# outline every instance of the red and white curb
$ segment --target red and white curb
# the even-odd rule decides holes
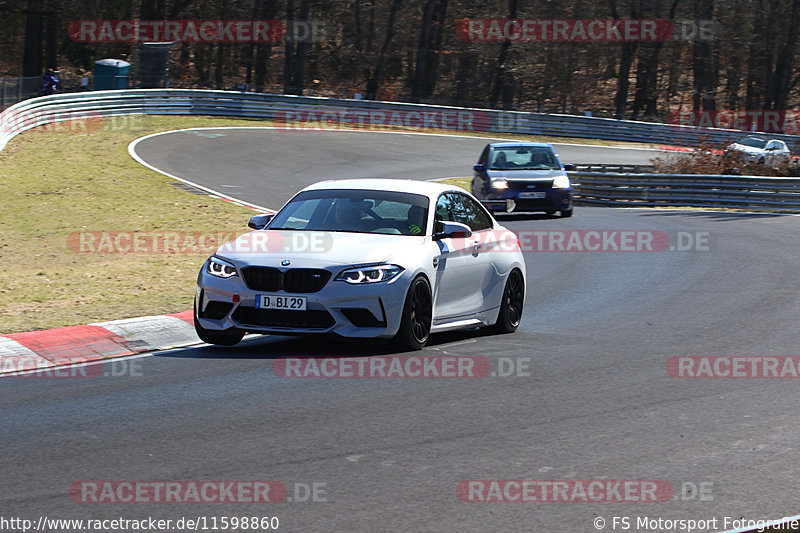
[[[45,369],[63,365],[89,362],[187,346],[200,343],[194,328],[192,310],[181,313],[134,318],[44,330],[0,335],[0,374],[10,374]]]

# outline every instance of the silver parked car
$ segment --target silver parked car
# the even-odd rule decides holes
[[[430,182],[384,179],[354,179],[316,183],[300,191],[274,215],[257,215],[249,221],[254,230],[220,247],[204,264],[198,276],[195,303],[195,326],[200,339],[211,344],[234,345],[247,333],[276,334],[332,333],[343,337],[394,339],[402,348],[422,349],[432,332],[488,326],[499,332],[514,332],[521,321],[526,285],[525,266],[517,237],[495,221],[481,203],[460,188]]]
[[[729,153],[740,153],[746,163],[754,163],[763,164],[772,167],[776,167],[784,163],[788,163],[791,157],[791,153],[786,144],[781,140],[750,136],[729,145],[726,150]]]

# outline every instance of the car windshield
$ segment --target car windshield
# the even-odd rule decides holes
[[[393,235],[425,235],[428,213],[428,198],[422,195],[402,192],[363,190],[332,190],[313,190],[300,193],[278,212],[269,225],[268,229],[283,230],[329,231],[342,232],[371,233]]]
[[[766,145],[768,141],[761,139],[748,137],[738,141],[738,144],[751,147],[763,149]]]
[[[509,147],[495,148],[492,154],[492,162],[489,170],[557,170],[561,168],[559,163],[553,151],[546,147],[513,146]]]

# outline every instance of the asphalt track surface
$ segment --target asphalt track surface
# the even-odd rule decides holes
[[[700,248],[654,252],[527,252],[528,292],[522,325],[514,335],[491,336],[468,332],[435,336],[421,354],[487,357],[496,375],[510,361],[527,363],[530,371],[477,379],[285,379],[272,370],[276,356],[393,357],[391,348],[328,340],[257,336],[234,348],[199,346],[132,360],[118,377],[0,380],[0,507],[2,516],[64,518],[278,516],[281,531],[474,531],[597,532],[593,521],[602,516],[611,532],[613,517],[630,517],[632,531],[673,531],[677,529],[637,527],[636,518],[718,520],[716,530],[723,529],[723,517],[765,519],[798,514],[796,482],[800,460],[797,407],[800,396],[797,379],[679,379],[668,376],[665,363],[673,356],[798,356],[800,217],[578,207],[572,219],[508,216],[502,221],[513,230],[647,230],[668,233],[678,247],[678,232],[703,238]],[[272,208],[308,181],[357,175],[427,178],[466,174],[484,141],[411,136],[282,133],[227,130],[221,138],[179,132],[141,143],[137,152],[149,162],[201,184],[232,185],[225,192]],[[79,504],[68,497],[69,485],[82,480],[196,481],[209,480],[270,480],[284,483],[294,501],[295,484],[324,483],[324,500],[267,504]],[[466,503],[457,499],[456,488],[462,480],[565,480],[662,480],[671,483],[678,495],[665,502]],[[593,148],[575,148],[572,161],[597,162]],[[637,158],[641,153],[616,151],[609,158]]]

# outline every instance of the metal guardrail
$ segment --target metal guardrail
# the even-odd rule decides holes
[[[389,102],[183,89],[133,89],[54,95],[30,99],[11,106],[0,114],[0,151],[16,135],[34,127],[57,122],[96,117],[113,117],[125,115],[211,115],[282,120],[287,129],[304,129],[303,119],[343,121],[342,125],[378,129],[374,120],[384,121],[393,129],[417,125],[424,130],[437,128],[483,132],[537,134],[692,146],[703,140],[723,144],[748,134],[740,131],[703,129],[600,118],[487,110]],[[635,169],[626,165],[607,165],[599,170],[616,172],[587,172],[598,169],[593,165],[571,174],[578,183],[576,188],[580,203],[591,205],[733,207],[800,211],[800,178],[643,174],[625,173]],[[800,136],[773,135],[784,140],[797,152],[800,148]],[[309,120],[311,129],[320,123]],[[299,117],[299,125],[292,121]]]
[[[609,173],[647,173],[654,170],[654,165],[639,165],[617,164],[573,164],[576,171],[586,172]]]
[[[0,150],[13,135],[40,124],[68,119],[67,113],[93,113],[103,116],[130,114],[191,114],[291,120],[293,116],[314,112],[319,118],[326,111],[335,119],[347,114],[345,121],[365,120],[368,127],[374,125],[372,121],[382,113],[387,122],[398,117],[400,127],[411,121],[425,128],[430,117],[433,124],[442,128],[484,132],[532,134],[692,146],[704,141],[722,145],[747,135],[745,131],[689,127],[592,117],[461,108],[405,103],[202,90],[180,89],[133,89],[125,90],[62,94],[26,100],[6,109],[0,119]],[[769,135],[786,141],[795,152],[800,152],[800,137],[789,135]]]
[[[800,212],[800,178],[784,178],[749,176],[701,175],[602,173],[576,171],[569,173],[574,186],[575,200],[578,205],[591,205],[625,207],[686,207],[758,209],[789,212]]]

